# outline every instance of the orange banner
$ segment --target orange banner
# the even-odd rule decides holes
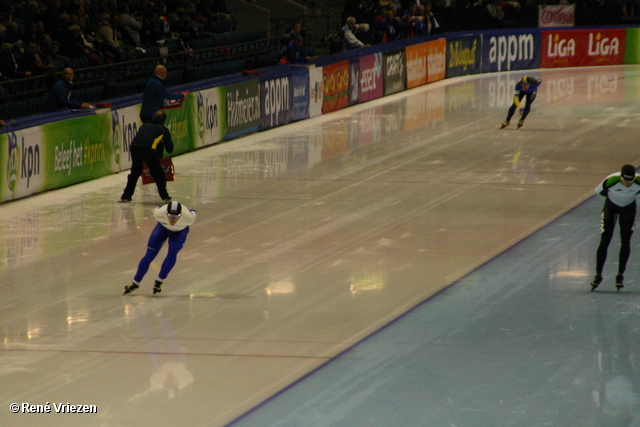
[[[413,88],[427,83],[427,42],[415,45],[405,47],[406,55],[407,80],[406,85],[407,89]]]

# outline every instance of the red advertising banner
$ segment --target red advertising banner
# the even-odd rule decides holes
[[[407,46],[405,49],[406,55],[407,80],[406,85],[407,90],[427,83],[427,43],[422,43],[420,44]]]
[[[560,30],[556,31],[548,30],[542,30],[542,45],[541,68],[576,67],[588,66],[619,65],[623,63],[625,54],[625,28],[619,29],[592,29]]]
[[[324,86],[322,113],[324,114],[344,108],[348,106],[349,86],[349,61],[343,61],[338,63],[332,64],[327,66],[323,66],[323,88]]]
[[[445,78],[446,74],[446,38],[436,40],[427,42],[426,44],[427,52],[427,82],[434,82]]]

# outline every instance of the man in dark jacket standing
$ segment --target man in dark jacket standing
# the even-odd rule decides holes
[[[154,71],[154,75],[148,82],[143,93],[143,99],[140,113],[140,117],[143,123],[149,123],[153,114],[162,108],[165,99],[172,100],[179,100],[184,99],[184,94],[180,93],[173,93],[167,90],[164,85],[164,80],[166,79],[167,73],[166,67],[162,65],[157,65]]]
[[[170,131],[164,124],[166,120],[166,112],[159,110],[150,117],[150,122],[142,125],[139,129],[130,146],[130,151],[132,163],[130,173],[128,176],[127,184],[121,197],[121,202],[130,202],[134,193],[137,182],[143,171],[143,161],[147,164],[150,172],[156,183],[160,197],[166,204],[173,200],[169,196],[166,187],[166,179],[164,171],[160,163],[160,159],[163,155],[164,149],[169,153],[173,152],[173,144]]]

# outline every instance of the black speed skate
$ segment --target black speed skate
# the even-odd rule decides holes
[[[591,288],[592,286],[591,292],[593,292],[599,285],[602,281],[602,277],[600,274],[596,274],[593,281],[591,283]]]
[[[123,294],[124,295],[129,294],[139,288],[139,285],[134,282],[129,286],[124,286],[125,290]]]
[[[161,293],[161,290],[162,282],[161,282],[157,280],[156,279],[155,284],[153,289],[153,293],[154,295],[157,293]]]
[[[620,291],[624,286],[624,279],[623,274],[618,274],[616,277],[616,283],[615,285],[617,289],[617,291]]]

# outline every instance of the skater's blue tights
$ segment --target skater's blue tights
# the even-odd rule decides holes
[[[171,231],[167,229],[159,223],[158,223],[151,234],[148,244],[146,253],[139,263],[137,272],[134,278],[135,282],[140,283],[147,272],[151,263],[156,257],[164,243],[168,238],[168,253],[162,264],[158,277],[162,280],[166,278],[176,263],[178,253],[183,247],[189,232],[189,226],[180,231]]]

